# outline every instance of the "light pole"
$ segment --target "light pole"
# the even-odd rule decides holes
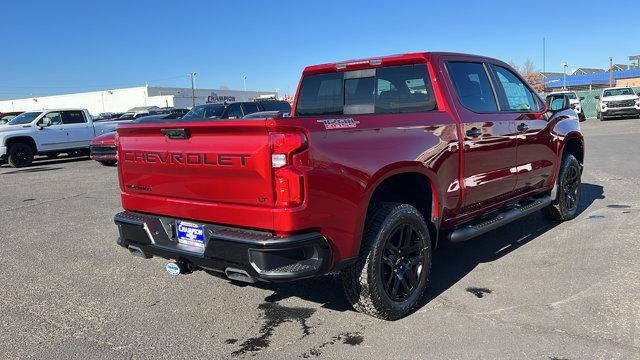
[[[247,76],[245,75],[244,74],[242,78],[243,80],[243,88],[245,92],[246,90],[246,82]]]
[[[564,73],[563,80],[563,89],[567,90],[566,89],[566,79],[567,73],[566,75],[566,70],[568,66],[569,65],[565,62],[564,62],[560,65],[563,66],[563,75]]]
[[[195,102],[195,76],[198,74],[195,72],[193,72],[189,74],[191,79],[192,100],[192,107],[195,107],[196,103]]]

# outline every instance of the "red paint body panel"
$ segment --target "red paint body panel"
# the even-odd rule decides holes
[[[432,218],[437,218],[435,226],[445,229],[458,225],[488,211],[531,195],[551,191],[564,142],[570,138],[581,136],[576,116],[559,116],[550,121],[546,121],[546,109],[528,115],[510,113],[476,114],[462,107],[456,97],[444,62],[451,59],[490,62],[509,68],[506,64],[493,59],[468,55],[441,53],[418,53],[306,67],[304,75],[404,64],[427,63],[439,110],[424,113],[357,115],[347,116],[359,122],[356,128],[328,130],[319,120],[330,117],[235,121],[215,121],[166,124],[127,124],[119,127],[118,155],[123,207],[127,210],[268,231],[282,236],[314,230],[320,232],[330,241],[334,261],[357,256],[370,199],[377,187],[386,179],[400,173],[419,173],[428,177],[434,197]],[[276,208],[269,141],[270,133],[303,133],[307,140],[306,147],[290,157],[290,163],[303,177],[303,204],[292,208]],[[162,133],[162,129],[184,129],[190,136],[186,139],[170,139]],[[484,132],[480,139],[466,139],[465,130],[477,126]],[[518,122],[526,122],[530,128],[524,133],[516,129]]]

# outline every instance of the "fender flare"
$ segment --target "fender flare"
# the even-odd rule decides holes
[[[432,242],[437,244],[441,210],[440,205],[442,201],[437,191],[438,185],[436,174],[419,162],[411,161],[404,161],[387,165],[377,171],[371,176],[371,180],[366,188],[361,202],[358,207],[359,219],[355,229],[356,239],[352,253],[357,255],[361,244],[361,240],[364,233],[364,228],[370,203],[373,195],[382,183],[393,176],[402,174],[417,173],[426,176],[430,183],[431,189],[432,214],[431,219],[424,219],[434,232]],[[434,223],[434,214],[436,220]]]

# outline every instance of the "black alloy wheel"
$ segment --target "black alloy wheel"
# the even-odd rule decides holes
[[[390,300],[397,302],[402,302],[411,296],[416,289],[421,275],[426,245],[412,225],[407,223],[398,225],[387,239],[382,255],[381,278],[384,282],[384,288],[386,293]]]

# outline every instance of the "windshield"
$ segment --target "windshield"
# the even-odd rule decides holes
[[[224,111],[226,105],[220,104],[209,104],[207,105],[203,105],[197,106],[190,110],[187,114],[182,117],[183,120],[191,120],[209,118],[220,117]]]
[[[603,97],[607,97],[623,95],[635,95],[632,89],[630,88],[622,88],[618,89],[615,89],[605,90],[603,94]]]
[[[8,121],[7,125],[22,125],[31,123],[34,120],[43,112],[26,112],[14,118],[9,122]]]

